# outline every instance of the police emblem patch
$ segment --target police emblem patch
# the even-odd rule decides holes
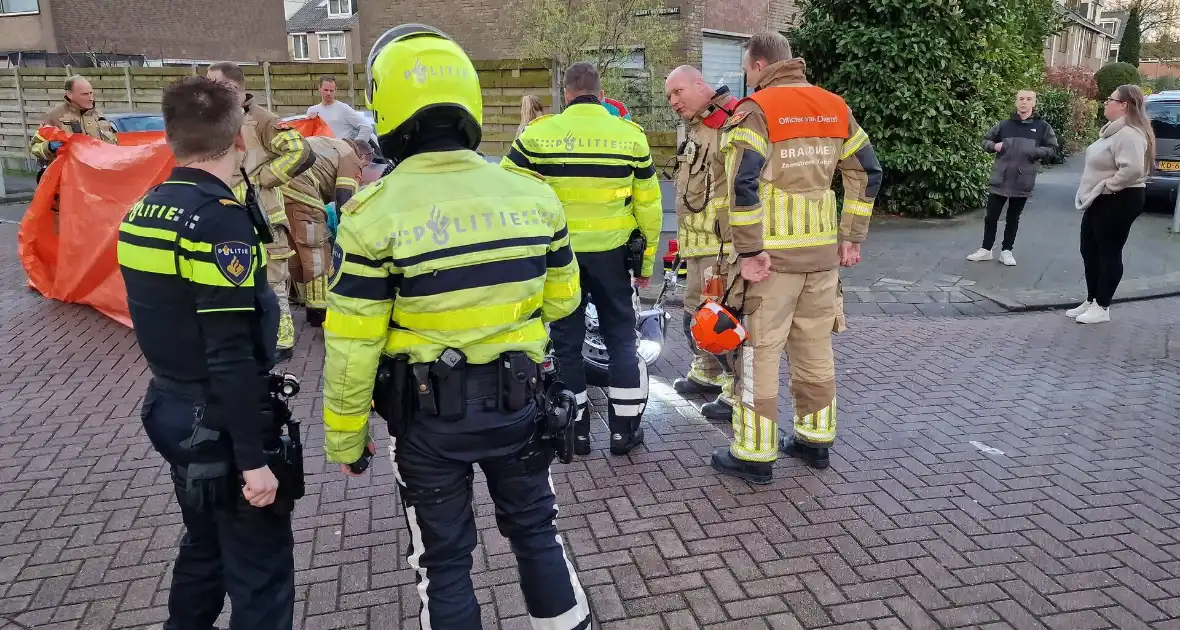
[[[331,290],[336,284],[340,277],[340,273],[345,256],[345,254],[339,244],[335,243],[333,245],[328,278],[328,289]]]
[[[214,259],[218,268],[224,277],[235,286],[240,286],[249,278],[253,263],[251,246],[245,243],[237,241],[229,241],[216,244],[213,248]]]

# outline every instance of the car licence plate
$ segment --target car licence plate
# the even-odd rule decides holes
[[[1160,161],[1158,167],[1160,171],[1176,172],[1180,172],[1180,162],[1174,161]]]

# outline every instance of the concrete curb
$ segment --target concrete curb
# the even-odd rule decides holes
[[[19,203],[25,203],[29,202],[33,199],[34,193],[32,190],[27,192],[15,192],[0,196],[0,205]]]
[[[963,291],[977,295],[1000,306],[1009,312],[1017,313],[1024,312],[1038,312],[1072,308],[1083,302],[1084,296],[1072,297],[1065,297],[1058,294],[1047,294],[1043,300],[1031,301],[1022,301],[1006,295],[984,289],[969,289]],[[1117,295],[1113,298],[1112,303],[1128,303],[1180,296],[1180,285],[1174,285],[1154,290],[1146,290],[1132,291],[1123,295]]]

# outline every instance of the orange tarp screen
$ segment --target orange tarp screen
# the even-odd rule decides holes
[[[41,127],[43,137],[64,142],[56,157],[44,173],[18,231],[18,252],[30,286],[47,297],[64,302],[88,305],[125,326],[131,327],[125,290],[116,255],[119,226],[126,212],[152,187],[164,181],[176,163],[160,132],[119,133],[119,147],[79,134],[69,134],[56,128]],[[314,117],[292,121],[292,125],[306,136],[332,134],[321,118]],[[58,225],[55,232],[55,213]]]

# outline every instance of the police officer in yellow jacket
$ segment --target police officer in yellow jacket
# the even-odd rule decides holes
[[[730,273],[739,285],[749,337],[737,353],[733,418],[734,443],[713,453],[713,468],[758,483],[770,483],[778,451],[804,460],[817,469],[827,467],[836,432],[836,394],[832,334],[841,327],[842,317],[839,295],[839,267],[857,264],[883,174],[870,140],[841,97],[806,82],[803,59],[793,58],[788,40],[774,30],[755,35],[748,41],[744,61],[745,76],[757,88],[753,96],[743,100],[723,127],[721,144],[726,178],[724,189],[729,202],[719,210],[719,219],[730,232],[738,263]],[[789,357],[794,433],[779,440],[777,428],[780,363],[784,349]],[[830,185],[837,172],[842,176],[844,199],[842,214],[837,219],[837,198]]]
[[[564,93],[567,107],[564,113],[536,118],[514,142],[502,165],[529,169],[545,177],[564,205],[573,246],[578,258],[584,292],[592,298],[598,314],[602,336],[610,356],[608,397],[611,453],[624,455],[644,440],[640,422],[649,395],[646,363],[638,357],[631,269],[639,286],[647,286],[652,273],[662,222],[661,195],[646,137],[639,125],[614,116],[601,104],[604,95],[598,71],[592,63],[575,63],[565,72]],[[590,454],[586,383],[582,354],[585,335],[585,299],[573,314],[551,325],[553,341],[562,379],[578,397],[579,409],[576,425],[576,453]]]
[[[246,158],[243,167],[253,184],[259,205],[271,224],[275,240],[267,245],[268,257],[268,282],[278,298],[281,314],[279,328],[278,352],[281,361],[291,356],[295,342],[295,330],[289,303],[289,259],[295,255],[290,243],[290,231],[280,187],[312,167],[316,156],[300,133],[276,115],[255,102],[252,94],[247,93],[245,75],[239,66],[232,62],[219,62],[210,66],[207,72],[208,78],[225,83],[233,88],[245,113],[243,131],[247,144]],[[231,184],[239,200],[244,202],[246,187],[240,173],[235,173]]]
[[[538,371],[548,345],[545,324],[575,310],[581,290],[562,208],[555,194],[532,173],[500,169],[475,152],[481,140],[482,96],[475,68],[460,47],[435,28],[410,23],[389,30],[376,41],[368,59],[368,96],[383,154],[398,163],[396,169],[352,198],[341,211],[325,322],[324,409],[326,456],[350,475],[362,470],[374,448],[368,427],[370,402],[389,424],[391,458],[410,532],[409,563],[418,575],[422,628],[480,629],[481,617],[470,575],[477,533],[472,504],[473,463],[485,472],[499,527],[517,556],[524,600],[533,627],[565,630],[590,626],[589,605],[554,523],[558,509],[548,475],[552,454],[538,438]]]

